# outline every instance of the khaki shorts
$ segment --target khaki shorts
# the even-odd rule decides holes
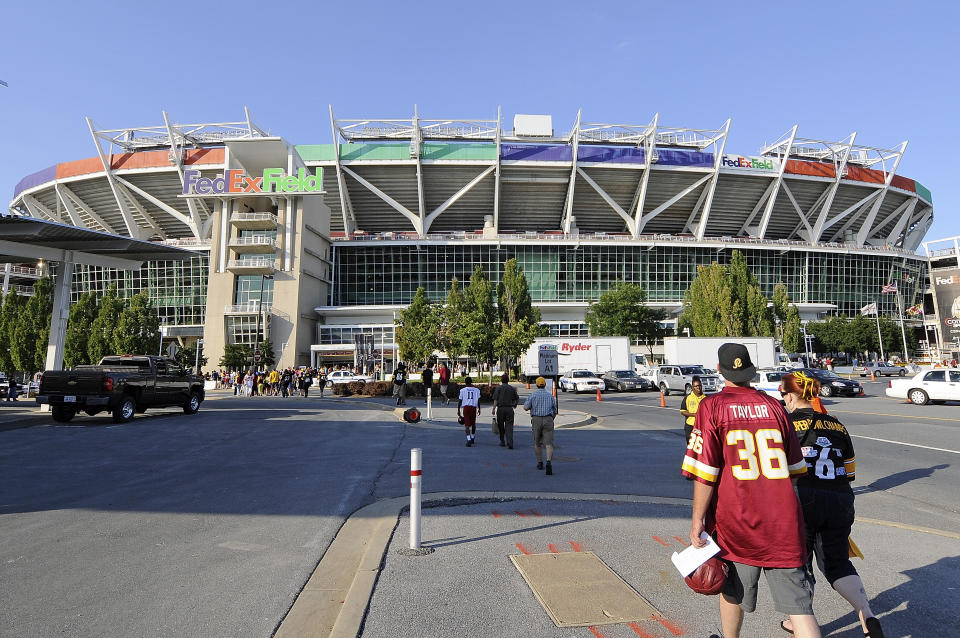
[[[534,447],[540,447],[546,445],[553,445],[554,439],[554,416],[531,416],[531,421],[534,439]]]
[[[728,576],[722,592],[729,600],[739,605],[744,612],[751,613],[756,609],[759,576],[763,572],[769,586],[775,609],[781,613],[789,615],[812,615],[813,580],[809,571],[805,567],[787,568],[766,568],[727,561],[729,568]]]

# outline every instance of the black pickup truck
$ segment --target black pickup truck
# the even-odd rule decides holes
[[[115,422],[122,423],[130,421],[136,412],[145,412],[148,408],[181,406],[186,414],[196,413],[205,396],[203,378],[192,374],[174,361],[163,357],[153,356],[114,355],[103,358],[98,366],[79,366],[73,369],[61,371],[55,370],[45,371],[41,378],[36,399],[38,404],[50,404],[53,418],[56,422],[68,422],[80,411],[92,416],[104,411],[111,412]]]

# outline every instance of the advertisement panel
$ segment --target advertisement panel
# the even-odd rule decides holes
[[[721,167],[774,173],[778,172],[780,167],[780,159],[771,157],[743,156],[725,154],[722,159]]]
[[[930,274],[933,286],[937,314],[943,340],[945,345],[952,343],[954,348],[960,335],[960,268],[934,271]]]

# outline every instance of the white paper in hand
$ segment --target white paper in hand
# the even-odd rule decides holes
[[[711,536],[704,532],[701,532],[701,539],[706,540],[708,545],[698,548],[691,545],[679,553],[675,552],[672,555],[671,560],[680,573],[684,578],[693,572],[700,566],[720,551],[720,547],[716,544]]]

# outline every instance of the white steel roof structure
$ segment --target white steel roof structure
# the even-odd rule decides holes
[[[401,233],[420,238],[484,232],[500,235],[550,233],[565,237],[599,236],[626,241],[652,237],[741,238],[755,242],[801,242],[812,245],[839,244],[856,248],[887,247],[913,253],[933,220],[932,195],[919,184],[896,173],[907,143],[890,148],[857,145],[855,132],[840,142],[797,137],[799,125],[752,156],[731,155],[726,146],[731,120],[711,129],[667,126],[656,113],[646,124],[589,123],[578,114],[569,133],[531,136],[527,131],[504,129],[500,110],[493,119],[422,118],[415,107],[412,117],[396,119],[338,119],[330,107],[330,127],[335,143],[296,146],[298,165],[321,166],[334,239],[352,239],[372,234]],[[172,124],[164,112],[162,125],[127,129],[99,129],[87,120],[98,157],[64,164],[24,178],[9,205],[11,212],[139,238],[208,242],[214,199],[181,198],[184,167],[189,166],[213,177],[236,163],[229,150],[231,140],[275,141],[245,113],[245,120],[224,123]]]

